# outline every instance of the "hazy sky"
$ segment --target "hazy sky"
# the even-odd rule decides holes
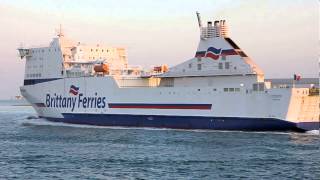
[[[129,64],[151,65],[164,63],[174,65],[191,58],[194,54],[199,40],[199,33],[195,12],[200,10],[203,20],[226,19],[230,29],[229,33],[233,40],[264,70],[266,77],[292,77],[292,73],[300,73],[304,77],[317,77],[318,67],[319,7],[317,0],[209,0],[141,0],[137,1],[131,0],[51,0],[22,0],[18,1],[10,0],[0,0],[0,79],[1,83],[0,90],[0,99],[9,98],[19,93],[19,86],[23,84],[24,60],[19,60],[16,48],[22,43],[27,46],[38,45],[48,45],[60,23],[64,27],[66,35],[75,40],[90,44],[101,44],[123,46],[128,49]]]

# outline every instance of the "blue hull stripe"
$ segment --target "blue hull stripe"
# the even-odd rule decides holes
[[[38,107],[46,107],[44,103],[35,103],[34,105]]]
[[[297,127],[301,128],[299,129],[310,130],[320,130],[320,121],[318,122],[301,122],[297,123]]]
[[[115,126],[138,127],[168,128],[181,129],[201,129],[224,130],[231,130],[254,131],[295,131],[302,132],[309,129],[304,129],[297,127],[297,124],[295,123],[273,118],[255,118],[233,117],[223,117],[181,116],[148,115],[139,115],[117,114],[91,114],[69,113],[63,113],[64,118],[45,118],[51,121],[78,124],[84,124],[102,126]],[[319,127],[319,123],[315,123],[309,126],[311,129]]]
[[[52,81],[61,79],[63,78],[51,78],[47,79],[28,79],[26,80],[25,78],[24,83],[24,85],[32,85],[36,84],[41,83]]]

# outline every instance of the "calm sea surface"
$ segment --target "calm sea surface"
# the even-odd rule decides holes
[[[320,138],[316,131],[308,134],[286,133],[256,133],[209,131],[190,131],[143,129],[109,128],[53,123],[40,119],[30,118],[36,115],[32,108],[27,106],[10,106],[10,103],[2,101],[0,105],[0,179],[142,179],[271,179],[320,179]]]

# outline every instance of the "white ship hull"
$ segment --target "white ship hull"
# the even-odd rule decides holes
[[[39,83],[32,85],[21,87],[21,94],[33,105],[39,116],[53,121],[82,124],[113,126],[150,127],[188,129],[207,129],[230,130],[265,131],[304,131],[308,130],[319,129],[319,121],[313,120],[293,120],[298,118],[300,112],[289,112],[296,110],[296,106],[301,106],[301,101],[307,97],[300,88],[300,95],[293,89],[286,88],[280,89],[273,89],[263,92],[247,92],[243,90],[232,93],[226,93],[220,90],[214,90],[209,87],[198,88],[190,87],[183,87],[179,88],[171,87],[162,87],[152,88],[148,87],[132,88],[119,88],[115,80],[110,76],[105,77],[94,77],[68,78]],[[79,87],[77,94],[70,93],[70,86]]]

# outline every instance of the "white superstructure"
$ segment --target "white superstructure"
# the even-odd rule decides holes
[[[69,40],[61,32],[53,40],[48,47],[34,48],[19,48],[20,56],[26,59],[25,76],[24,86],[21,87],[21,93],[33,106],[39,115],[50,120],[70,123],[104,125],[109,126],[132,126],[195,129],[257,130],[292,130],[301,131],[319,128],[319,100],[318,89],[302,88],[273,88],[270,82],[265,81],[263,72],[229,36],[226,20],[208,22],[206,27],[203,26],[199,15],[197,13],[200,31],[200,42],[194,57],[175,66],[170,68],[166,65],[160,65],[149,69],[128,64],[125,49],[120,47],[109,47],[101,45],[95,45],[91,46]]]

